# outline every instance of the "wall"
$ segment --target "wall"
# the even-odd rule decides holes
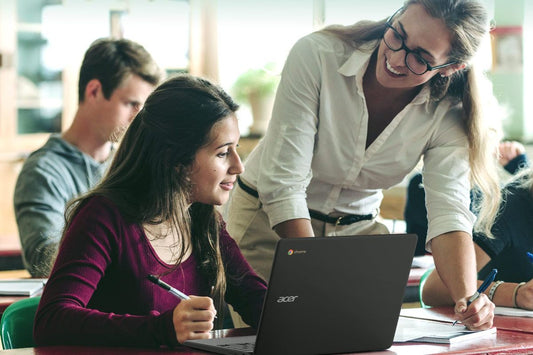
[[[500,103],[504,105],[510,116],[503,121],[503,126],[505,138],[522,141],[528,139],[526,132],[526,123],[524,120],[524,74],[521,63],[504,66],[497,66],[487,74],[493,83],[493,90]],[[495,0],[495,6],[494,19],[496,27],[494,31],[494,44],[497,43],[497,38],[502,38],[505,34],[505,30],[511,30],[517,27],[522,29],[524,22],[525,4],[525,0],[514,0],[511,7],[508,0]],[[495,51],[495,56],[502,53]],[[523,40],[522,47],[527,43]]]

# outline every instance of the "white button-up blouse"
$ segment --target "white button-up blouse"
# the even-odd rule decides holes
[[[464,231],[471,234],[475,217],[469,210],[470,190],[468,156],[468,143],[462,118],[463,110],[459,100],[447,98],[438,101],[430,100],[430,88],[426,84],[416,97],[392,121],[366,150],[368,115],[362,82],[371,55],[378,43],[372,43],[365,49],[355,50],[333,36],[322,33],[313,33],[299,40],[292,49],[286,61],[277,93],[272,116],[267,133],[247,159],[243,179],[257,190],[272,227],[284,221],[297,218],[309,218],[308,208],[327,213],[335,211],[357,214],[368,214],[379,208],[383,196],[381,191],[397,184],[416,166],[423,155],[423,173],[429,224],[427,241],[440,234],[452,231]]]

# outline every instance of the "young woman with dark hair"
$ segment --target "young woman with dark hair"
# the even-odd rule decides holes
[[[224,310],[224,302],[230,303],[248,324],[257,325],[267,284],[247,264],[214,207],[225,203],[243,166],[236,151],[240,137],[235,112],[238,106],[223,90],[205,80],[182,74],[160,85],[149,97],[127,131],[107,174],[99,185],[85,195],[72,202],[67,210],[66,225],[57,258],[44,291],[36,317],[34,331],[35,340],[38,345],[65,344],[140,346],[174,346],[188,339],[205,338],[216,323],[223,323],[222,313],[215,320],[216,310]],[[152,274],[192,297],[182,301],[152,283],[146,277]]]

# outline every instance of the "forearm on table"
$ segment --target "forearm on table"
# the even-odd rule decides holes
[[[461,298],[472,296],[476,291],[477,283],[476,260],[472,238],[468,233],[459,231],[442,234],[432,239],[431,246],[437,272],[441,281],[448,291],[449,295],[454,303]]]
[[[446,306],[453,305],[454,302],[449,293],[449,291],[440,278],[436,270],[434,270],[428,277],[423,287],[422,294],[422,300],[426,305],[431,306]]]
[[[149,347],[165,345],[172,346],[178,345],[172,321],[172,309],[157,315],[155,311],[145,315],[117,314],[104,312],[75,305],[69,300],[59,299],[53,304],[47,304],[36,314],[35,325],[35,340],[37,345],[63,345],[67,343],[75,345],[85,345],[130,346]]]
[[[493,295],[493,300],[494,304],[498,306],[509,307],[515,307],[513,301],[513,297],[515,290],[519,283],[509,282],[504,282],[498,285]],[[490,289],[494,286],[493,282],[487,289],[486,294],[489,295]],[[524,306],[518,302],[520,298],[520,297],[515,296],[518,307]]]
[[[23,250],[24,256],[24,266],[33,277],[48,277],[53,265],[58,249],[58,243],[50,240],[41,240],[38,247],[34,249],[27,248]]]

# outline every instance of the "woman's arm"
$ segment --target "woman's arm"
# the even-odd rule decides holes
[[[315,139],[318,129],[318,110],[320,97],[321,67],[321,60],[316,41],[316,34],[299,40],[292,49],[286,61],[278,88],[269,127],[262,143],[263,148],[257,182],[257,188],[264,210],[268,214],[271,228],[285,221],[297,219],[309,219],[306,197],[306,189],[312,177],[311,166],[315,144]]]
[[[533,310],[533,280],[530,281],[519,287],[519,284],[514,282],[504,282],[498,285],[494,292],[492,301],[496,306],[511,307],[516,307],[513,303],[513,296],[517,287],[518,287],[515,298],[517,307],[526,309]],[[429,275],[423,290],[423,299],[425,304],[436,306],[453,304],[453,300],[450,296],[448,288],[444,284],[435,270]],[[476,244],[473,245],[476,253],[477,270],[481,270],[490,260],[489,255],[481,248]],[[495,283],[494,281],[485,292],[488,297]],[[483,281],[478,279],[477,283],[478,287]]]
[[[423,290],[423,297],[424,303],[430,304],[435,306],[444,305],[453,305],[454,301],[450,295],[448,288],[445,286],[435,269],[430,275],[427,280]],[[490,258],[478,245],[474,243],[474,248],[476,256],[477,271],[481,270],[490,260]],[[482,280],[477,280],[477,286],[481,286]],[[491,289],[489,288],[486,293]]]
[[[432,251],[438,276],[434,274],[429,276],[424,288],[424,302],[428,301],[430,305],[437,305],[433,301],[446,300],[445,296],[434,296],[443,290],[439,283],[440,279],[448,294],[455,306],[456,318],[469,328],[475,330],[486,329],[492,327],[494,312],[494,305],[484,293],[468,306],[467,300],[476,292],[477,286],[476,257],[471,236],[464,232],[450,232],[432,239],[431,243]],[[430,295],[439,298],[431,299]]]
[[[278,235],[282,238],[288,238],[309,237],[313,237],[314,235],[310,220],[306,219],[293,219],[281,223],[275,226],[274,229]]]
[[[128,229],[116,210],[108,204],[98,203],[95,197],[82,208],[73,221],[61,244],[55,264],[42,296],[35,320],[34,329],[34,336],[37,345],[63,345],[67,344],[86,345],[158,346],[165,345],[178,345],[173,325],[173,308],[162,313],[155,311],[139,312],[135,314],[120,314],[112,309],[98,309],[89,305],[94,299],[97,289],[104,287],[127,287],[123,285],[102,285],[108,268],[116,261],[122,250],[120,233],[127,233]],[[130,292],[130,299],[124,298],[123,304],[130,304],[132,308],[139,309],[148,308],[140,302],[143,284],[149,285],[148,281],[139,280],[140,287],[137,292]],[[124,270],[124,282],[134,274],[130,270]]]
[[[496,288],[493,293],[493,302],[496,306],[511,307],[516,307],[533,310],[533,280],[531,280],[521,286],[515,282],[504,282],[496,286]],[[479,246],[476,244],[474,245],[476,254],[477,266],[478,271],[482,269],[491,259],[489,255]],[[495,283],[492,283],[485,292],[488,296]],[[478,280],[479,285],[482,281]],[[513,296],[515,302],[513,304]]]

